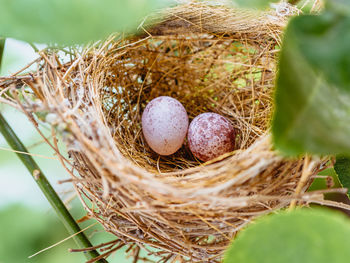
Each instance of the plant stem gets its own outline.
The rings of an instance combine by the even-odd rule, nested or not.
[[[5,43],[6,39],[2,37],[0,37],[0,71],[1,73],[1,68],[3,56],[5,45]]]
[[[39,51],[39,50],[33,43],[29,42],[28,43],[33,49],[37,54]]]
[[[68,231],[71,236],[82,230],[80,228],[59,197],[32,157],[24,154],[16,153],[19,158],[26,167],[31,174],[45,196],[58,215]],[[24,152],[28,152],[26,148],[22,143],[4,118],[0,112],[0,131],[12,149],[17,151]],[[73,237],[75,241],[80,248],[85,248],[92,247],[92,245],[85,235],[85,234],[81,232]],[[89,260],[95,258],[99,256],[99,253],[95,250],[87,251],[84,253]],[[101,259],[96,262],[103,263],[107,263],[106,259]]]

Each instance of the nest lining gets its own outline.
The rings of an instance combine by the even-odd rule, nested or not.
[[[138,165],[151,171],[161,173],[174,172],[202,164],[193,157],[186,143],[176,154],[169,156],[159,156],[150,149],[142,136],[141,115],[147,103],[155,97],[166,95],[178,99],[185,107],[191,120],[201,113],[209,111],[219,113],[230,119],[238,134],[236,145],[238,145],[236,153],[247,148],[260,136],[265,133],[268,128],[272,105],[271,98],[275,66],[275,54],[268,52],[276,50],[274,41],[263,46],[239,42],[234,39],[218,39],[212,36],[192,35],[190,39],[179,37],[174,37],[170,40],[159,37],[138,41],[138,45],[121,49],[122,55],[117,61],[106,59],[103,78],[104,82],[100,94],[103,105],[103,112],[119,150]],[[127,44],[122,41],[111,48],[111,52]]]
[[[89,215],[97,219],[106,229],[120,238],[111,250],[124,244],[129,246],[131,253],[138,259],[139,248],[145,248],[151,254],[158,256],[165,262],[177,259],[195,262],[219,262],[224,250],[236,233],[255,217],[288,206],[293,199],[305,204],[313,201],[320,202],[320,195],[303,194],[312,180],[312,176],[325,167],[328,159],[287,160],[278,155],[271,147],[269,127],[272,104],[271,96],[275,73],[276,57],[283,18],[270,20],[271,13],[253,13],[200,3],[195,3],[167,10],[163,20],[147,31],[151,36],[146,35],[124,39],[119,35],[78,52],[69,63],[63,63],[55,51],[42,52],[38,73],[10,78],[1,83],[17,100],[8,97],[7,102],[22,109],[32,121],[36,122],[32,114],[46,113],[44,120],[53,127],[53,136],[58,130],[67,146],[71,160],[59,155],[63,164],[71,174],[73,182]],[[160,95],[172,96],[183,103],[191,119],[202,112],[211,111],[219,113],[228,118],[239,133],[238,141],[239,149],[213,162],[202,164],[191,155],[186,144],[174,155],[167,157],[159,157],[150,150],[142,137],[140,116],[147,102]],[[27,87],[20,92],[14,90],[13,84]],[[227,21],[215,27],[215,18]],[[300,186],[300,177],[306,173],[306,182]],[[59,154],[57,143],[48,141]],[[301,190],[294,195],[298,185]]]

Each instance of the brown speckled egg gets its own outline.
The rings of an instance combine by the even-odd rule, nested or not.
[[[187,112],[181,103],[176,99],[166,96],[162,96],[154,99],[148,103],[142,115],[142,130],[145,138],[149,146],[157,153],[161,155],[169,155],[175,153],[182,145],[186,136],[189,122]]]
[[[193,119],[189,127],[188,134],[188,142],[190,149],[194,156],[203,161],[208,161],[213,159],[225,153],[233,151],[235,147],[235,131],[230,122],[224,117],[218,114],[207,112],[199,115]]]

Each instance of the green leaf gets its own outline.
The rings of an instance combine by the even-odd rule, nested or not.
[[[224,263],[301,263],[345,263],[349,262],[350,256],[350,221],[340,213],[325,209],[301,209],[290,212],[281,212],[277,214],[265,216],[252,223],[238,235],[229,248],[225,256]]]
[[[335,85],[340,88],[350,91],[350,55],[349,57],[350,47],[349,43],[350,39],[350,18],[345,16],[337,16],[331,13],[326,13],[321,16],[310,16],[295,20],[296,25],[298,28],[295,37],[299,37],[299,48],[302,54],[310,65],[312,67],[317,71],[321,73],[329,83]]]
[[[320,16],[302,16],[292,19],[286,31],[279,64],[279,73],[277,79],[277,88],[275,96],[275,112],[272,125],[272,129],[275,147],[288,155],[298,155],[306,152],[316,154],[334,154],[350,152],[350,142],[349,138],[350,130],[350,55],[350,18],[335,16],[328,13]]]
[[[130,31],[135,30],[145,16],[156,9],[169,4],[170,0],[63,0],[0,0],[0,35],[25,40],[31,42],[54,42],[67,44],[82,43],[107,37],[111,33],[124,30]]]
[[[350,196],[350,157],[340,155],[336,157],[336,162],[334,166],[334,170],[335,170],[338,176],[338,178],[342,186],[348,189],[347,194],[349,198]]]
[[[320,190],[328,189],[330,186],[329,184],[331,183],[334,185],[330,188],[338,188],[342,187],[339,181],[338,176],[334,169],[332,168],[328,168],[316,174],[322,177],[316,178],[314,179],[312,183],[309,187],[307,191],[310,192]],[[327,200],[328,194],[329,193],[325,194],[325,197]],[[327,181],[330,179],[332,181]]]
[[[252,8],[260,9],[268,7],[271,2],[276,2],[280,0],[234,0],[232,1],[241,7]]]

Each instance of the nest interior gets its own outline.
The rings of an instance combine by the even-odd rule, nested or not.
[[[198,3],[173,8],[166,11],[162,19],[141,36],[125,38],[119,35],[75,53],[70,62],[63,63],[60,59],[60,54],[53,50],[42,52],[38,64],[39,70],[34,74],[5,80],[7,91],[12,89],[14,99],[8,96],[7,102],[21,108],[33,122],[37,122],[39,113],[45,113],[44,121],[52,127],[53,134],[60,133],[72,159],[59,155],[63,164],[72,176],[72,180],[89,215],[97,220],[110,232],[118,236],[109,253],[126,245],[135,259],[139,259],[140,247],[150,254],[160,257],[162,262],[177,260],[197,262],[219,262],[226,247],[239,230],[256,217],[287,206],[296,199],[302,203],[313,201],[313,196],[302,197],[314,174],[321,169],[327,160],[311,159],[286,160],[273,151],[270,141],[269,127],[272,110],[272,97],[281,30],[285,21],[281,18],[270,19],[271,13],[245,11]],[[148,147],[142,135],[141,115],[146,103],[156,97],[165,95],[176,98],[185,106],[191,120],[200,113],[210,111],[220,113],[229,119],[238,133],[236,150],[212,162],[203,164],[193,157],[186,144],[175,154],[167,157],[159,157]],[[12,84],[26,86],[21,92],[15,92]],[[308,178],[300,186],[300,177],[306,173]],[[59,153],[56,142],[47,142]],[[226,27],[214,21],[225,21]]]
[[[112,131],[112,135],[120,151],[139,166],[157,173],[173,172],[196,166],[201,164],[192,155],[186,144],[176,153],[170,156],[159,156],[150,149],[142,136],[141,115],[147,103],[155,97],[167,95],[178,99],[185,107],[189,115],[190,120],[201,113],[210,111],[219,113],[230,119],[238,134],[236,144],[239,150],[247,149],[258,137],[265,133],[268,128],[272,105],[271,100],[271,94],[273,86],[275,65],[275,54],[276,42],[269,40],[264,43],[245,40],[242,41],[234,38],[216,37],[212,35],[195,34],[190,36],[152,37],[140,40],[131,40],[118,42],[110,51],[128,44],[132,45],[121,49],[117,60],[111,60],[105,63],[105,82],[100,94],[104,115],[108,124]]]

